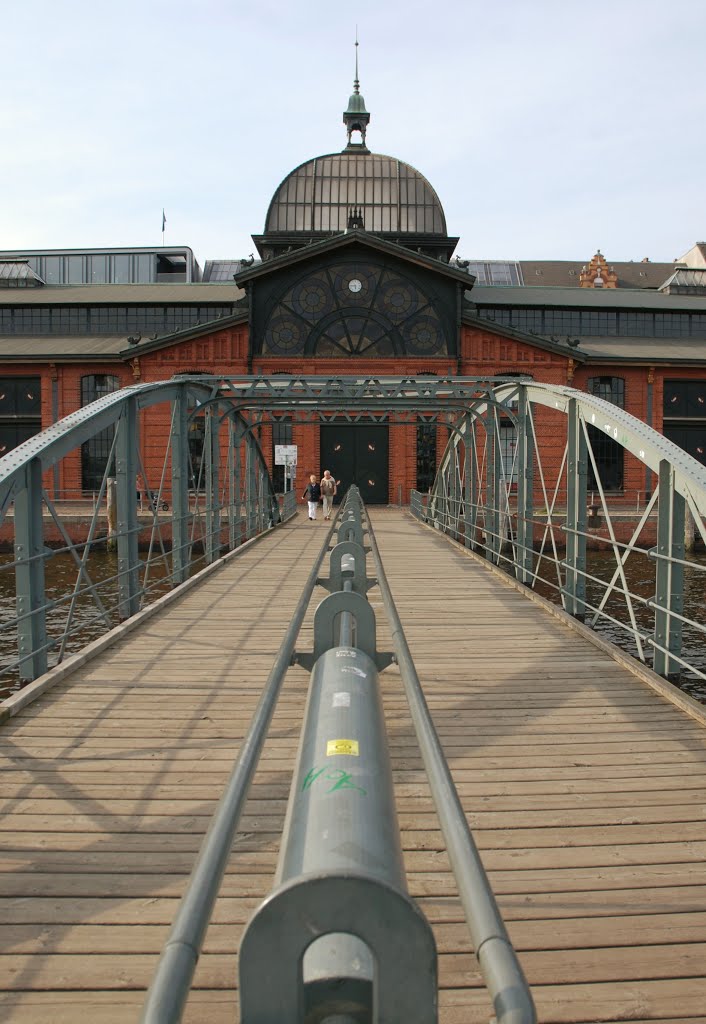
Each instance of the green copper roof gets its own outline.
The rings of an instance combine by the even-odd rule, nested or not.
[[[344,114],[350,114],[367,113],[364,98],[360,93],[355,92],[349,96],[348,107]]]

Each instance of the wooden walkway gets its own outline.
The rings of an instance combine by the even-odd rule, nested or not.
[[[373,522],[393,593],[460,793],[543,1022],[644,1021],[706,1021],[706,729],[584,638],[444,538],[399,512],[373,510]],[[180,600],[0,726],[0,1019],[23,1024],[119,1024],[137,1021],[144,994],[199,845],[325,528],[302,517],[247,548]],[[270,889],[309,675],[296,667],[290,671],[207,937],[185,1019],[190,1024],[231,1024],[238,1019],[235,985],[239,936],[245,918]],[[439,952],[441,1024],[486,1022],[492,1014],[470,946],[396,669],[382,675],[409,888],[434,925]],[[379,610],[379,645],[389,649],[387,629],[374,589],[369,597]],[[298,646],[310,649],[309,624]]]

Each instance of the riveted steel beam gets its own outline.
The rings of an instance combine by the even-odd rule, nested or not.
[[[684,568],[682,563],[685,552],[684,534],[685,506],[684,498],[676,492],[674,485],[674,469],[667,460],[663,460],[659,470],[658,536],[656,551],[652,551],[656,562],[655,579],[654,624],[654,671],[668,678],[678,677],[681,671],[679,663],[671,655],[680,656],[682,646],[682,627]]]
[[[186,387],[181,386],[172,404],[171,455],[171,475],[173,516],[172,529],[172,569],[175,586],[188,579],[190,560],[189,483],[188,410],[188,393]]]
[[[581,620],[585,617],[586,570],[587,482],[587,456],[585,435],[580,422],[580,409],[575,399],[571,399],[567,410],[568,422],[567,492],[565,575],[563,593],[565,610],[571,615]]]
[[[206,426],[204,446],[206,497],[206,535],[205,539],[206,561],[211,564],[220,557],[220,533],[221,519],[220,496],[220,464],[219,423],[217,415],[209,408],[206,412]]]
[[[121,620],[127,619],[139,610],[140,600],[137,505],[136,501],[137,481],[137,463],[138,427],[136,398],[132,396],[124,401],[117,425],[116,438],[116,494],[118,519],[117,528],[119,615]]]
[[[19,648],[19,672],[21,680],[32,680],[46,671],[48,664],[45,589],[45,553],[43,537],[42,500],[42,467],[39,459],[35,458],[25,464],[21,484],[15,495],[15,537],[14,548],[15,562],[17,625]]]
[[[521,388],[518,397],[516,458],[517,462],[517,525],[516,538],[517,544],[516,567],[516,578],[524,584],[531,584],[533,577],[534,549],[533,499],[534,485],[534,450],[532,424],[529,404],[526,391]]]

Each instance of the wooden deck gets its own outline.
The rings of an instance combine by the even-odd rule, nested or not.
[[[460,793],[543,1022],[640,1021],[706,1021],[706,729],[569,627],[445,539],[398,512],[373,510],[373,522],[390,583]],[[248,547],[188,594],[0,726],[0,935],[0,1019],[23,1024],[118,1024],[137,1021],[143,997],[205,829],[326,527],[302,517]],[[309,675],[290,669],[199,964],[185,1020],[205,1024],[237,1022],[237,949],[243,921],[270,889]],[[409,887],[434,925],[439,946],[441,1024],[487,1021],[492,1014],[470,946],[396,668],[382,675]],[[379,646],[390,649],[376,590],[369,597],[379,610]],[[309,624],[298,646],[310,648]]]

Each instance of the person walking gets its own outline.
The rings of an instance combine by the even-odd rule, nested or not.
[[[329,520],[331,515],[333,499],[337,493],[337,485],[329,470],[325,470],[322,478],[320,482],[320,488],[323,504],[323,514],[325,520]]]
[[[308,503],[309,520],[315,521],[317,508],[321,495],[321,489],[315,475],[311,474],[309,480],[302,497],[306,499]]]

